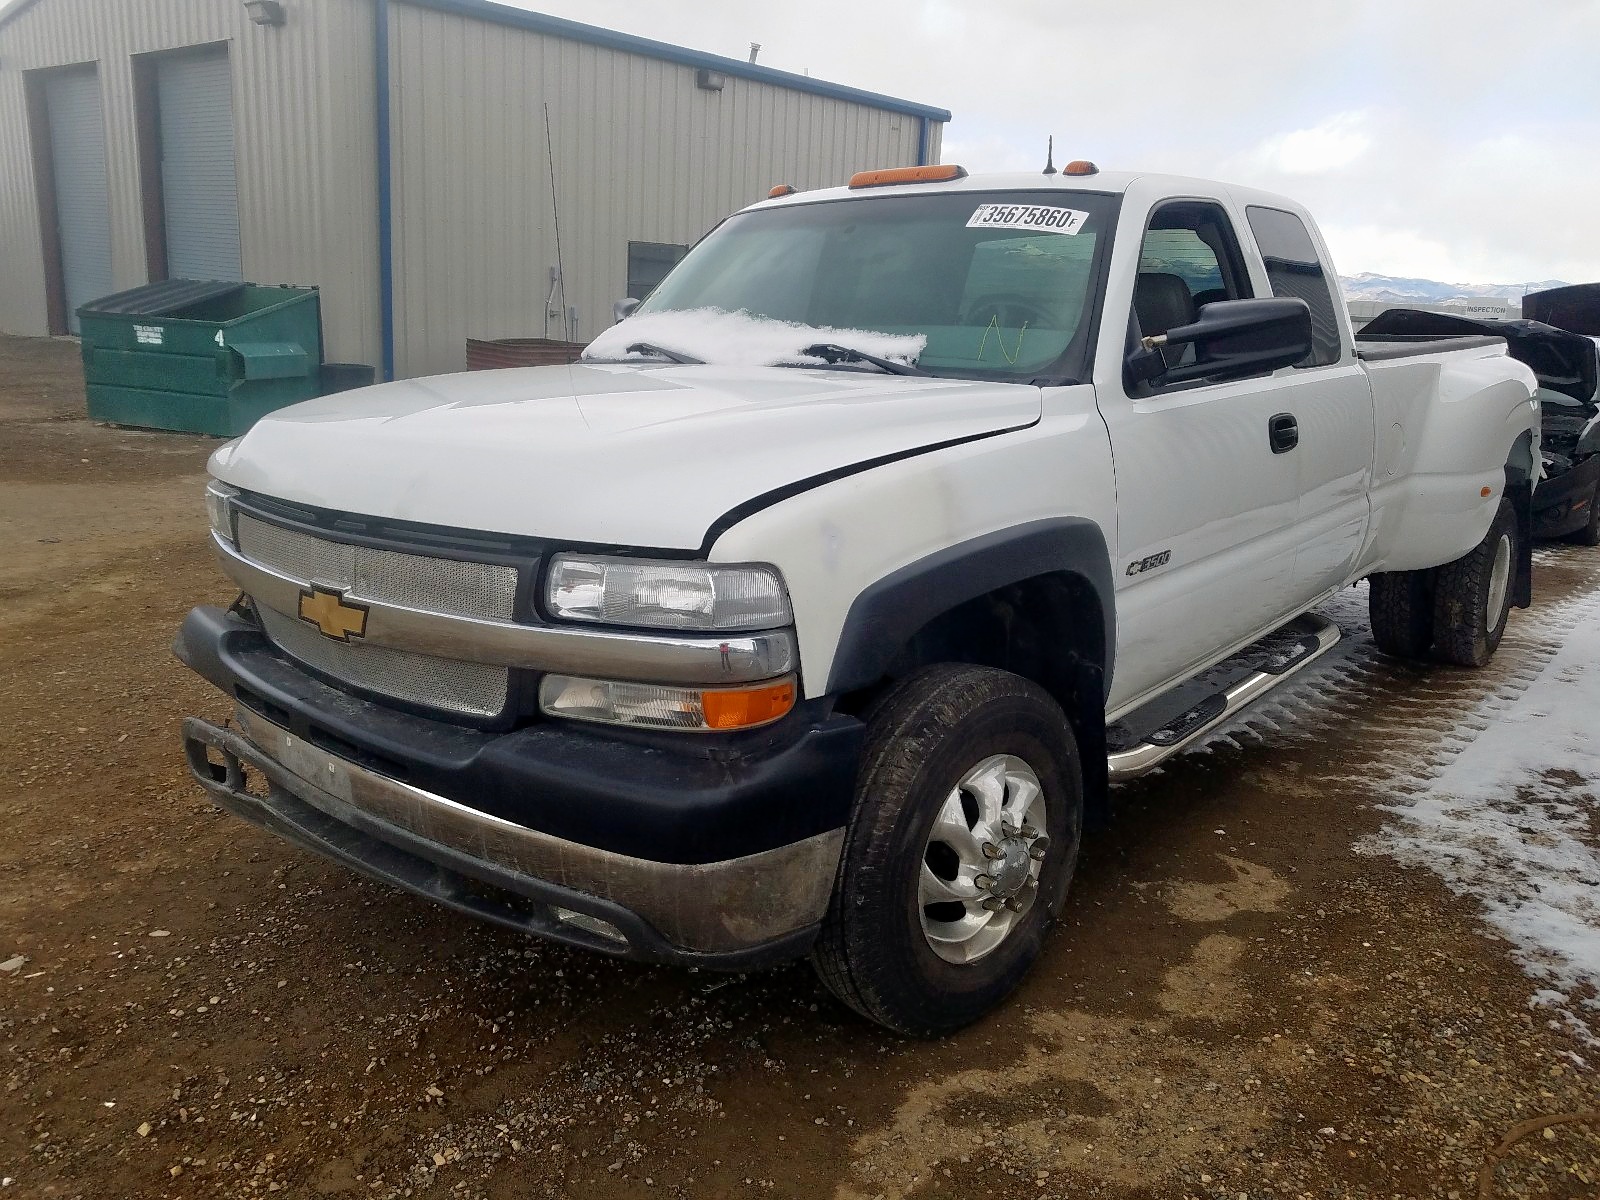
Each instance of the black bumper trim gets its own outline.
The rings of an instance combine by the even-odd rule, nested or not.
[[[1535,537],[1546,538],[1561,537],[1584,528],[1589,521],[1589,508],[1600,482],[1600,455],[1594,455],[1575,464],[1570,470],[1541,481],[1533,493],[1533,532]]]
[[[739,735],[652,734],[541,721],[507,732],[486,731],[398,711],[317,680],[276,651],[257,626],[220,608],[200,607],[188,614],[173,646],[176,657],[228,694],[304,740],[416,787],[554,837],[617,853],[667,863],[714,863],[776,849],[847,825],[865,727],[854,717],[829,712],[823,704],[807,704],[773,726]]]

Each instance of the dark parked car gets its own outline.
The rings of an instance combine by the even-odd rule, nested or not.
[[[1594,337],[1534,320],[1485,320],[1411,309],[1390,309],[1363,328],[1359,336],[1393,338],[1490,335],[1507,339],[1510,355],[1529,366],[1537,376],[1541,406],[1544,475],[1533,496],[1534,534],[1545,538],[1568,537],[1587,545],[1600,545],[1600,342]],[[1551,316],[1579,319],[1587,315],[1600,332],[1600,285],[1584,285],[1540,294],[1546,297],[1585,291],[1592,298],[1587,309],[1570,296],[1562,306],[1552,306]]]

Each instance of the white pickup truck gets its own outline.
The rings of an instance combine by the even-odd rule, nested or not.
[[[1312,610],[1333,591],[1370,577],[1373,635],[1391,653],[1475,666],[1495,651],[1510,606],[1530,600],[1529,499],[1540,459],[1534,376],[1491,337],[1356,346],[1317,228],[1292,200],[1201,180],[1106,172],[1078,162],[1059,174],[971,177],[955,166],[862,173],[845,188],[775,195],[725,220],[578,364],[408,380],[315,400],[275,413],[214,454],[207,496],[216,554],[243,594],[229,610],[199,607],[184,622],[175,650],[237,705],[228,727],[189,719],[184,740],[193,775],[223,807],[358,870],[510,928],[635,959],[741,969],[808,955],[842,1001],[893,1030],[931,1036],[972,1021],[1018,985],[1066,901],[1086,818],[1105,806],[1110,782],[1149,770],[1330,647],[1339,632]]]

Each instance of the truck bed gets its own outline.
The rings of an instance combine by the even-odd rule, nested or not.
[[[1397,334],[1361,335],[1356,336],[1356,353],[1359,358],[1369,362],[1386,361],[1491,346],[1504,343],[1505,339],[1486,335],[1470,335],[1448,336]]]

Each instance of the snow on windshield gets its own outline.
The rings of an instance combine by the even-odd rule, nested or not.
[[[600,334],[583,352],[584,359],[612,359],[635,358],[641,361],[661,361],[657,355],[627,353],[630,346],[647,343],[716,365],[761,366],[801,362],[822,364],[822,359],[805,356],[802,351],[819,343],[836,345],[907,364],[913,363],[926,346],[926,335],[898,335],[866,330],[807,325],[710,308],[635,314]]]

